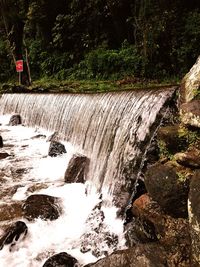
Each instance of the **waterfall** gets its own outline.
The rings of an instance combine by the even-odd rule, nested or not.
[[[3,94],[0,100],[0,114],[7,114],[18,113],[21,115],[23,124],[33,127],[38,126],[52,132],[57,131],[61,135],[63,140],[70,142],[81,153],[90,158],[90,164],[87,179],[95,185],[98,190],[103,189],[111,194],[118,192],[127,182],[127,176],[130,180],[134,179],[133,170],[137,168],[138,162],[137,160],[143,152],[141,145],[150,135],[150,130],[156,119],[159,112],[168,99],[172,96],[175,88],[166,88],[168,89],[132,91],[109,93],[87,94]]]

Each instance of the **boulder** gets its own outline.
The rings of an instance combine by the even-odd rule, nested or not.
[[[144,179],[147,191],[149,193],[153,200],[157,201],[163,210],[169,214],[174,217],[187,217],[187,203],[189,188],[188,180],[184,181],[183,179],[179,179],[179,177],[174,167],[166,164],[165,165],[158,163],[153,165],[149,168],[145,174],[145,179]]]
[[[14,126],[18,125],[22,123],[21,116],[19,114],[15,114],[13,115],[12,115],[9,122],[9,126]]]
[[[0,148],[4,147],[3,146],[3,139],[1,135],[0,137]]]
[[[197,170],[192,178],[192,180],[190,184],[190,188],[188,206],[189,219],[192,248],[192,255],[193,265],[191,266],[200,266],[200,170]]]
[[[95,263],[87,265],[83,267],[139,267],[163,267],[168,266],[167,264],[166,257],[165,253],[161,247],[158,243],[152,243],[150,244],[140,244],[128,249],[124,250],[117,251],[113,253],[107,257],[101,259]]]
[[[5,230],[3,235],[0,239],[0,248],[1,250],[4,246],[5,245],[10,245],[10,251],[11,251],[13,246],[16,245],[17,241],[19,242],[19,240],[24,238],[26,236],[28,229],[25,223],[21,221],[18,221],[14,223]]]
[[[174,155],[174,159],[180,164],[187,167],[194,168],[200,168],[200,150],[194,147],[182,153],[178,153]]]
[[[200,128],[200,100],[192,100],[191,102],[185,103],[180,106],[180,116],[181,120],[184,124]]]
[[[10,156],[7,152],[1,152],[0,155],[0,159],[4,159]]]
[[[171,155],[182,150],[183,148],[187,147],[187,144],[188,140],[187,135],[180,127],[180,125],[176,125],[178,124],[175,125],[162,127],[159,128],[157,136],[159,146],[160,154],[161,157],[170,157],[170,155]]]
[[[190,267],[190,249],[191,245],[189,231],[188,220],[181,218],[174,218],[170,216],[165,214],[160,207],[157,202],[153,201],[151,197],[147,194],[143,194],[139,199],[135,200],[132,206],[132,210],[134,217],[133,223],[127,225],[125,229],[126,231],[126,235],[127,245],[131,247],[139,243],[147,243],[158,240],[159,246],[163,248],[166,253],[166,260],[168,264],[167,266],[186,266]]]
[[[73,257],[67,253],[66,252],[62,252],[58,254],[56,254],[51,257],[44,263],[43,267],[74,267],[79,266],[78,263],[78,261]]]
[[[52,141],[50,144],[48,154],[49,156],[54,157],[58,156],[62,154],[67,153],[64,145],[59,142],[55,141]]]
[[[196,95],[198,95],[200,86],[200,56],[199,56],[196,62],[187,74],[186,74],[181,83],[180,92],[180,104],[188,102],[195,98]]]
[[[88,170],[89,164],[89,160],[86,156],[79,154],[74,154],[70,160],[64,176],[65,182],[68,183],[83,183],[85,182],[85,178]]]
[[[36,195],[32,195],[27,198],[23,206],[23,209],[24,217],[30,221],[35,219],[40,218],[44,220],[54,220],[58,218],[60,214],[60,210],[61,210],[59,206],[58,200],[59,199],[52,196],[39,194],[34,194]]]

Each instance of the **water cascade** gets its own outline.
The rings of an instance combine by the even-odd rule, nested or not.
[[[125,249],[125,243],[123,221],[116,216],[117,208],[111,204],[114,197],[120,198],[125,187],[129,184],[133,185],[143,164],[149,144],[153,137],[161,118],[159,114],[167,109],[168,103],[174,92],[175,88],[143,91],[95,94],[4,94],[0,99],[0,112],[1,134],[3,138],[4,145],[0,152],[4,155],[8,152],[8,157],[0,160],[0,179],[0,240],[6,226],[19,220],[26,224],[28,231],[26,236],[15,244],[7,245],[0,247],[0,267],[42,267],[47,259],[57,253],[66,252],[76,258],[81,266],[95,261],[100,257],[105,256],[116,250]],[[31,194],[45,194],[59,199],[61,207],[61,215],[54,221],[43,220],[39,218],[33,221],[28,221],[20,212],[20,207]],[[90,160],[86,184],[76,183],[66,184],[63,177],[69,161],[76,152],[86,155]],[[49,145],[48,136],[55,131],[59,133],[59,136],[68,153],[52,158],[47,155]],[[11,114],[21,114],[23,126],[9,126],[8,122]],[[95,190],[88,190],[95,187]],[[129,197],[131,192],[129,187]]]
[[[143,152],[140,145],[148,137],[150,129],[154,122],[160,110],[175,90],[164,89],[158,90],[96,94],[69,94],[65,95],[61,94],[4,94],[1,99],[0,113],[4,114],[19,113],[25,125],[33,127],[37,126],[53,132],[57,130],[63,139],[71,143],[80,152],[87,156],[90,160],[89,172],[87,176],[87,180],[92,182],[98,190],[102,189],[111,194],[120,192],[121,188],[127,183],[127,173],[130,180],[134,179],[132,171],[138,162],[137,160]]]

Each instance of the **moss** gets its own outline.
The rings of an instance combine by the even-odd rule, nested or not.
[[[194,146],[196,143],[200,141],[200,131],[197,129],[190,129],[183,126],[181,126],[178,132],[179,137],[181,138],[185,138],[187,140],[187,144],[190,148],[190,146]]]
[[[172,160],[173,159],[173,155],[168,149],[166,143],[162,140],[158,140],[159,155],[160,159],[165,158]]]

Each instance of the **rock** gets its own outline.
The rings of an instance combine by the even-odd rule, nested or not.
[[[9,122],[9,126],[14,126],[18,125],[22,123],[21,118],[22,117],[18,114],[14,114],[16,115],[12,115]]]
[[[192,148],[187,151],[183,153],[178,153],[174,155],[174,159],[180,164],[187,167],[196,168],[200,168],[200,150],[195,148]]]
[[[1,204],[0,207],[0,221],[10,220],[17,219],[21,218],[23,215],[22,206],[22,202],[14,202],[10,204]]]
[[[0,155],[0,159],[4,159],[10,156],[7,152],[1,152]]]
[[[1,135],[0,137],[0,148],[4,147],[3,146],[3,139]]]
[[[158,163],[153,165],[149,168],[145,174],[145,183],[148,194],[149,193],[153,200],[157,201],[163,210],[169,214],[174,217],[187,217],[187,202],[189,189],[188,180],[184,181],[180,179],[174,167],[166,164],[164,165]]]
[[[156,241],[156,236],[160,247],[164,247],[163,248],[166,254],[166,260],[168,264],[167,266],[186,266],[190,267],[190,249],[191,245],[189,232],[188,221],[187,219],[179,218],[173,218],[163,212],[157,202],[153,201],[146,193],[133,203],[133,210],[134,218],[136,223],[134,226],[134,221],[126,226],[126,232],[127,246],[133,246],[139,243]]]
[[[85,267],[139,267],[163,267],[168,266],[167,264],[166,257],[165,253],[158,243],[153,243],[149,244],[140,244],[128,249],[124,250],[117,251],[108,256],[108,257],[101,259],[95,263],[84,266]]]
[[[23,239],[26,236],[28,229],[25,223],[21,221],[17,221],[6,229],[4,234],[3,235],[0,239],[0,248],[1,250],[4,246],[9,244],[10,246],[10,251],[11,251],[13,246],[16,245],[17,240],[19,243],[19,239]]]
[[[36,194],[34,195],[32,195],[27,198],[23,206],[24,217],[30,221],[35,219],[40,218],[44,220],[54,220],[58,218],[60,214],[60,210],[61,210],[58,203],[58,198],[53,197],[48,195]]]
[[[179,125],[171,125],[173,126],[169,126],[161,127],[158,131],[158,135],[157,135],[160,153],[161,157],[169,157],[170,155],[180,151],[185,148],[187,147],[187,141],[188,143],[187,135],[183,133],[183,132]]]
[[[200,86],[200,56],[199,56],[196,62],[187,74],[186,74],[181,83],[180,92],[180,104],[188,102],[192,100],[198,94]]]
[[[45,139],[46,137],[47,136],[42,134],[38,134],[30,138],[33,139]]]
[[[60,252],[62,253],[56,254],[51,257],[44,263],[43,267],[74,267],[79,266],[78,263],[78,261],[73,257],[65,252]]]
[[[59,142],[55,141],[52,141],[50,144],[48,154],[49,156],[54,157],[58,156],[62,154],[67,153],[64,145]]]
[[[180,114],[181,120],[184,124],[200,128],[200,100],[193,100],[189,102],[181,105],[180,108]]]
[[[142,243],[146,243],[153,242],[158,240],[156,233],[155,227],[153,223],[150,220],[142,218],[133,218],[132,222],[126,225],[125,228],[125,233],[126,243],[127,247],[132,247],[137,244]]]
[[[74,154],[70,160],[64,176],[65,182],[68,183],[84,183],[85,181],[86,174],[88,170],[89,164],[89,160],[86,156],[79,154]]]
[[[194,266],[199,266],[200,264],[200,170],[197,170],[192,178],[192,180],[190,186],[189,198],[188,205],[189,221],[190,227],[190,231],[192,247],[192,257]]]

